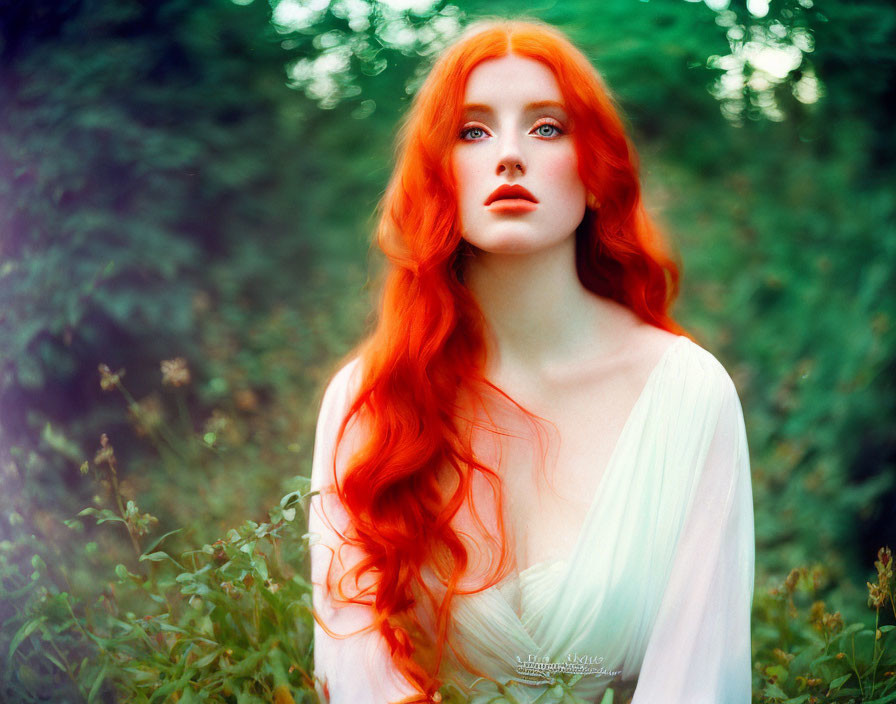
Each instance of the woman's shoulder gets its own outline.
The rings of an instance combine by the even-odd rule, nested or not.
[[[639,348],[643,351],[642,358],[647,360],[651,367],[662,366],[661,362],[669,362],[680,372],[686,371],[708,382],[716,381],[725,385],[732,380],[725,367],[714,354],[687,334],[680,334],[644,323],[632,332],[631,348]]]
[[[677,377],[688,390],[688,396],[694,399],[715,404],[739,400],[737,388],[728,370],[714,353],[687,335],[681,335],[674,343],[677,349]]]
[[[363,366],[360,353],[342,361],[329,379],[324,390],[322,405],[326,406],[333,405],[343,409],[347,406],[349,401],[357,391],[361,378]]]

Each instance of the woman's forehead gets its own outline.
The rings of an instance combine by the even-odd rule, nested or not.
[[[467,80],[464,96],[464,107],[471,111],[487,112],[496,106],[507,106],[523,110],[532,109],[542,109],[548,107],[563,108],[563,99],[559,85],[551,69],[539,61],[515,55],[508,55],[503,57],[486,60],[474,67]]]

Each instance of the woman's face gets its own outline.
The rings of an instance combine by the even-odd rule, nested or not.
[[[457,185],[460,225],[463,238],[481,250],[496,253],[527,253],[550,247],[571,236],[583,218],[586,205],[586,189],[579,176],[573,138],[567,133],[568,121],[559,87],[551,70],[541,62],[511,54],[500,58],[485,61],[475,67],[468,78],[464,99],[465,110],[460,131],[452,153],[453,170]],[[523,187],[530,195],[517,193],[495,194],[496,189],[509,186]]]

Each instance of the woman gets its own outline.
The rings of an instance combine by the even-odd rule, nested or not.
[[[377,241],[389,260],[377,328],[334,375],[324,394],[315,440],[309,525],[315,618],[315,667],[319,694],[333,704],[437,701],[455,689],[473,701],[491,701],[501,691],[521,702],[561,701],[565,688],[584,701],[599,701],[608,686],[634,688],[633,704],[749,703],[751,671],[750,629],[754,560],[753,510],[748,451],[740,401],[730,377],[714,356],[694,342],[667,313],[678,287],[678,271],[642,206],[635,156],[608,91],[585,57],[558,31],[539,22],[497,21],[476,24],[440,56],[416,98],[400,135],[398,164],[383,200]]]

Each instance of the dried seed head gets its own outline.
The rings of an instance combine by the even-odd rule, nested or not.
[[[102,390],[106,391],[114,389],[119,383],[121,378],[125,373],[124,369],[120,369],[113,374],[107,364],[100,364],[98,367],[101,377],[100,382]]]
[[[163,384],[177,387],[184,386],[190,383],[191,378],[186,359],[182,357],[178,357],[170,360],[163,360],[160,365],[163,377]]]

